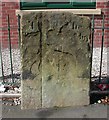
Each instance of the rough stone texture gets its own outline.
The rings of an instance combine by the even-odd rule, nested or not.
[[[85,105],[89,104],[89,98],[88,91],[89,93],[90,63],[90,51],[89,47],[90,25],[90,20],[86,17],[81,17],[71,14],[73,13],[67,12],[33,12],[31,13],[23,14],[22,19],[22,44],[21,48],[22,54],[22,108],[38,108],[43,107],[41,108],[47,107],[47,108],[56,106],[59,107],[72,106],[81,105]]]
[[[29,14],[24,14],[22,17],[22,36],[21,47],[22,65],[22,99],[22,105],[21,107],[25,109],[28,108],[37,108],[41,107],[41,90],[42,84],[41,80],[42,76],[41,61],[41,56],[40,39],[40,27],[39,29],[40,15],[41,15],[40,13],[36,14],[33,13]]]
[[[42,52],[43,50],[42,59],[42,107],[49,107],[58,106],[62,107],[67,106],[81,105],[88,104],[89,100],[88,98],[89,82],[89,77],[90,71],[89,64],[90,66],[89,58],[90,52],[89,54],[88,47],[88,40],[90,33],[90,20],[85,17],[79,17],[74,15],[70,13],[56,13],[54,12],[50,13],[48,12],[43,14],[42,24],[43,42],[43,47]]]

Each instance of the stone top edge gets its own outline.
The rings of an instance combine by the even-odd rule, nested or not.
[[[44,12],[42,11],[48,12],[46,11],[55,12],[70,12],[74,14],[85,15],[101,15],[101,9],[39,9],[35,10],[16,10],[16,15],[21,15],[25,13],[38,12],[42,12],[40,11]]]

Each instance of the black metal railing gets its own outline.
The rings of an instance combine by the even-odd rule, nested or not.
[[[106,16],[102,15],[102,26],[100,27],[96,27],[95,24],[95,17],[93,14],[92,19],[92,26],[91,24],[92,28],[91,26],[92,33],[91,36],[92,46],[91,61],[91,73],[92,71],[92,63],[93,59],[92,61],[93,55],[94,40],[95,30],[101,30],[102,34],[101,39],[101,46],[100,61],[99,76],[98,75],[94,81],[92,81],[92,76],[90,79],[90,92],[89,93],[90,95],[95,94],[104,94],[109,95],[109,89],[105,89],[108,85],[109,87],[109,77],[107,76],[103,77],[102,74],[102,69],[103,55],[104,41],[105,30],[109,30],[109,27],[105,27],[105,17]],[[99,87],[97,86],[102,85],[103,88],[104,86],[104,89],[99,89]]]
[[[11,26],[10,25],[10,17],[8,14],[7,19],[7,27],[1,27],[1,29],[0,27],[1,31],[6,30],[8,31],[7,35],[8,33],[8,39],[9,51],[9,55],[10,59],[9,57],[10,62],[9,60],[10,64],[11,74],[9,75],[4,75],[4,68],[5,70],[3,63],[3,57],[2,48],[3,50],[2,45],[2,41],[0,44],[0,54],[1,68],[1,75],[3,76],[0,76],[0,80],[1,78],[3,85],[4,83],[9,84],[13,84],[16,82],[14,81],[15,75],[13,69],[13,64],[12,51],[12,47],[11,34],[11,30],[15,29],[16,30],[18,31],[18,37],[19,47],[20,45],[20,37],[21,39],[20,34],[20,17],[18,14],[18,26],[15,27]],[[7,82],[6,80],[7,78],[11,78],[11,82]]]

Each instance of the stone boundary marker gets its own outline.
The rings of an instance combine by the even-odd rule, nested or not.
[[[70,106],[85,105],[89,105],[89,94],[90,72],[90,57],[91,55],[89,43],[90,41],[90,20],[88,17],[78,16],[73,14],[69,12],[57,12],[53,11],[39,12],[26,12],[26,11],[22,13],[21,20],[21,32],[22,36],[21,45],[22,70],[22,102],[21,109],[36,109],[40,108],[63,107]]]

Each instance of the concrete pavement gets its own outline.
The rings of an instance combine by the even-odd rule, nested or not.
[[[83,118],[81,119],[86,118],[107,118],[108,110],[109,106],[101,104],[97,104],[95,105],[82,106],[74,107],[58,108],[54,107],[56,108],[43,109],[35,110],[22,110],[21,111],[20,106],[16,106],[2,105],[2,118]]]

